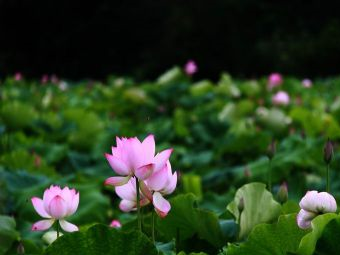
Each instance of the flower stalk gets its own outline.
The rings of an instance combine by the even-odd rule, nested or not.
[[[140,198],[139,181],[137,177],[136,179],[136,198],[137,202],[136,200],[137,206],[137,214],[138,228],[141,232],[142,230],[141,218],[140,203]]]

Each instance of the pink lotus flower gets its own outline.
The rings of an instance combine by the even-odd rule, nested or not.
[[[138,138],[116,138],[117,147],[112,147],[112,154],[105,154],[106,157],[112,169],[120,176],[116,176],[106,179],[105,184],[108,185],[118,186],[126,184],[132,176],[136,176],[138,179],[143,180],[147,179],[154,171],[156,172],[164,167],[172,152],[172,149],[165,150],[155,155],[155,143],[153,134],[145,138],[143,142],[140,142]]]
[[[312,81],[309,79],[304,79],[302,82],[303,87],[308,88],[312,87]]]
[[[288,105],[290,100],[290,99],[289,95],[285,92],[284,91],[280,91],[276,93],[272,98],[272,103],[275,105]]]
[[[164,199],[163,195],[167,195],[172,193],[175,189],[177,184],[177,172],[172,173],[171,165],[169,161],[167,161],[167,164],[160,170],[153,173],[145,182],[141,182],[141,189],[143,194],[152,202],[156,212],[160,217],[165,217],[168,213],[170,211],[171,207],[170,203],[165,199]]]
[[[328,213],[332,212],[336,212],[337,208],[336,202],[333,196],[326,192],[322,192],[318,193],[317,191],[308,191],[304,197],[301,200],[299,204],[301,209],[297,216],[297,223],[300,228],[305,229],[309,228],[311,226],[311,222],[314,218],[320,214]]]
[[[191,60],[189,60],[186,64],[184,68],[186,74],[190,76],[191,76],[197,72],[198,70],[197,63],[196,65],[195,61]]]
[[[282,74],[277,73],[272,73],[268,78],[268,87],[270,90],[275,87],[279,86],[283,83],[283,79],[281,75]]]
[[[110,225],[110,227],[117,228],[121,228],[122,226],[119,220],[113,220]]]
[[[41,83],[44,84],[48,83],[49,79],[49,76],[46,74],[44,74],[41,79]]]
[[[23,77],[21,73],[20,72],[16,72],[18,73],[15,73],[14,77],[15,81],[19,81],[22,80]]]
[[[70,189],[66,186],[63,190],[58,186],[52,186],[44,191],[43,199],[34,196],[31,200],[35,210],[39,215],[46,219],[34,223],[32,227],[32,231],[39,231],[46,230],[51,227],[56,220],[58,221],[62,229],[68,232],[78,231],[78,227],[71,223],[70,223],[63,219],[75,213],[78,207],[79,201],[79,192],[77,193],[75,189]]]
[[[122,211],[126,212],[130,212],[131,211],[136,210],[137,205],[136,188],[136,179],[137,178],[133,177],[125,184],[120,186],[116,186],[115,189],[116,194],[122,199],[119,205],[119,207]],[[140,191],[140,205],[143,206],[148,205],[149,201]]]

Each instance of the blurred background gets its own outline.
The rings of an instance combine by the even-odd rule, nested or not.
[[[276,71],[287,74],[310,78],[336,74],[340,63],[340,18],[336,1],[310,1],[231,0],[193,1],[165,0],[161,1],[143,0],[110,1],[106,0],[85,2],[81,1],[41,1],[0,0],[0,68],[2,77],[20,71],[28,77],[40,77],[45,73],[53,73],[69,79],[81,79],[86,78],[101,79],[106,78],[108,74],[131,75],[139,79],[153,79],[172,66],[184,64],[189,59],[195,59],[200,67],[200,73],[196,76],[216,80],[222,70],[239,77],[257,77]]]

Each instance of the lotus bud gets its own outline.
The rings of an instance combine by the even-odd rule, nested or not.
[[[196,61],[190,60],[186,63],[186,64],[184,68],[186,74],[190,76],[191,76],[198,71],[198,68],[196,63],[194,62]]]
[[[277,199],[281,204],[285,203],[288,199],[288,189],[287,184],[288,183],[284,182],[280,185],[278,192],[277,193]]]
[[[273,139],[271,143],[268,146],[267,151],[267,155],[270,160],[275,156],[276,150],[276,141]]]
[[[20,240],[19,243],[17,247],[17,254],[21,254],[19,255],[25,254],[25,249],[23,244]]]
[[[110,225],[110,227],[117,228],[121,228],[122,226],[119,220],[113,220]]]
[[[244,209],[244,199],[245,198],[241,197],[238,204],[238,209],[240,215]]]
[[[328,140],[324,147],[324,160],[326,164],[329,164],[331,162],[333,154],[333,147],[332,143],[328,137]]]

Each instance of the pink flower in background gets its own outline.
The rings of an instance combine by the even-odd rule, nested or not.
[[[290,100],[290,99],[289,95],[285,92],[284,91],[280,91],[276,93],[272,98],[272,103],[275,105],[288,105]]]
[[[49,76],[46,74],[44,74],[41,79],[41,83],[44,84],[48,83],[49,79]]]
[[[186,64],[184,68],[186,74],[190,76],[191,76],[197,72],[198,70],[197,63],[196,65],[195,61],[191,60],[189,60]]]
[[[125,212],[129,212],[133,210],[136,210],[137,205],[136,190],[136,179],[137,178],[133,177],[125,184],[120,186],[116,186],[115,189],[116,194],[122,199],[119,205],[120,209]],[[140,205],[143,206],[148,205],[149,201],[140,191]]]
[[[116,138],[117,147],[112,147],[112,154],[105,154],[107,160],[112,168],[118,176],[111,177],[105,180],[105,184],[108,185],[118,186],[126,184],[132,176],[136,176],[138,179],[143,180],[147,179],[154,171],[156,172],[164,167],[172,152],[172,149],[165,150],[155,155],[155,143],[153,134],[148,136],[141,143],[137,137],[129,138]]]
[[[121,228],[122,226],[119,220],[113,220],[110,225],[110,227],[117,228]]]
[[[167,163],[163,168],[159,170],[154,172],[145,182],[141,182],[141,189],[144,195],[152,202],[156,212],[161,217],[165,217],[171,209],[170,203],[165,199],[164,199],[163,195],[167,195],[172,193],[175,189],[177,184],[177,172],[172,173],[171,165],[168,160]]]
[[[19,81],[23,79],[23,77],[21,73],[20,72],[16,72],[14,76],[15,81]]]
[[[283,79],[281,74],[279,73],[272,73],[268,78],[268,87],[270,90],[275,87],[279,86],[283,83]]]
[[[300,228],[305,229],[311,227],[311,222],[314,218],[320,214],[336,212],[337,208],[336,201],[333,196],[326,192],[322,192],[318,193],[317,191],[308,191],[304,197],[301,200],[299,204],[301,209],[297,216],[297,223]]]
[[[302,80],[302,83],[303,87],[308,88],[312,87],[312,81],[309,79],[306,79]]]
[[[33,224],[32,229],[34,231],[39,231],[46,230],[51,227],[56,220],[58,221],[62,229],[68,232],[78,231],[78,227],[73,224],[66,221],[65,218],[75,213],[78,207],[79,201],[79,192],[77,193],[75,189],[70,189],[66,186],[63,190],[58,186],[52,186],[44,191],[43,199],[34,196],[31,200],[35,210],[39,215],[46,219],[37,222]]]
[[[52,74],[50,79],[53,84],[58,84],[59,82],[59,78],[56,76],[58,75]]]

